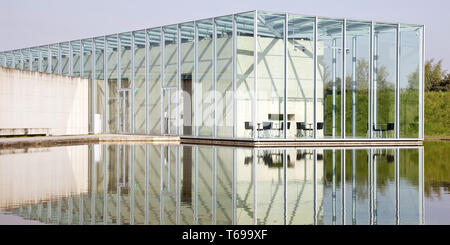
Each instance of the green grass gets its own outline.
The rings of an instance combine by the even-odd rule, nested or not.
[[[424,126],[425,136],[450,136],[450,92],[425,92],[424,101],[425,99],[425,124]],[[418,97],[417,91],[403,91],[400,95],[400,136],[413,138],[418,137],[418,121],[419,116]],[[378,96],[378,123],[382,123],[395,122],[395,94],[391,91],[379,91]],[[365,137],[367,131],[368,113],[368,96],[367,91],[358,91],[357,95],[356,122],[356,136]],[[351,136],[352,132],[352,107],[351,92],[347,91],[346,110],[346,131],[347,136]],[[331,134],[332,118],[332,96],[327,94],[326,113],[326,132]],[[337,94],[336,98],[337,102],[336,112],[337,118],[336,123],[337,131],[337,135],[341,135],[340,128],[340,116],[341,110],[340,106],[341,94]]]
[[[425,136],[450,136],[450,92],[426,92],[424,97],[425,109],[425,124],[424,126]]]

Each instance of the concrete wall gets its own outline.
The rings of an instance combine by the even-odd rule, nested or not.
[[[77,78],[65,76],[56,75],[5,68],[0,68],[0,128],[50,128],[53,135],[88,134],[88,79]]]

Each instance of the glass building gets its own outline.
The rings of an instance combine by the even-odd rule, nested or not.
[[[253,11],[171,25],[11,51],[0,52],[0,65],[5,67],[86,78],[90,80],[89,122],[90,132],[166,135],[178,135],[184,137],[261,141],[268,140],[320,140],[357,139],[390,140],[423,139],[424,49],[424,25],[418,25],[326,18],[293,14]]]

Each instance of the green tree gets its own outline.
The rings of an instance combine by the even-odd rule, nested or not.
[[[426,61],[425,68],[425,90],[428,91],[442,91],[442,87],[446,87],[445,84],[442,84],[443,80],[447,77],[446,73],[447,72],[442,69],[442,60],[439,60],[436,64],[433,59]]]

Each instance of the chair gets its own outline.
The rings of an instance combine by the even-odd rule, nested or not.
[[[250,130],[250,137],[251,137],[253,130],[253,126],[250,122],[246,121],[245,124],[245,130]]]
[[[278,136],[280,136],[280,134],[284,129],[284,122],[281,122],[280,124],[280,128],[278,128],[279,132],[278,130]],[[291,129],[290,128],[290,124],[292,123],[288,122],[287,123],[287,130]]]
[[[373,132],[378,133],[382,131],[382,129],[381,128],[377,128],[376,129],[375,124],[373,124]]]
[[[303,135],[302,131],[306,131],[307,130],[306,127],[306,123],[304,122],[296,122],[297,132],[297,137],[299,137],[299,135],[303,136]]]
[[[324,125],[324,123],[322,122],[318,122],[317,125],[317,130],[322,130]]]
[[[279,125],[281,125],[280,130],[283,131],[284,129],[284,122],[283,122]],[[290,128],[291,123],[289,122],[287,122],[287,130],[291,129]]]
[[[263,126],[262,129],[257,129],[260,131],[272,130],[273,128],[273,123],[271,122],[263,122]]]
[[[389,132],[389,131],[393,131],[394,129],[394,125],[396,124],[392,123],[388,123],[387,125],[386,132],[386,138],[388,136]]]

